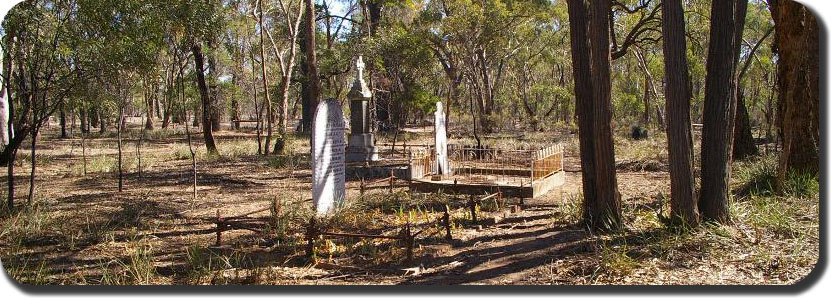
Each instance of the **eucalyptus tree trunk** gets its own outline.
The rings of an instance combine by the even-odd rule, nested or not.
[[[311,130],[312,119],[314,116],[314,112],[318,104],[320,95],[320,83],[317,65],[316,47],[315,26],[315,22],[316,16],[314,8],[314,1],[310,0],[304,0],[305,4],[305,15],[303,27],[303,35],[306,58],[306,74],[307,86],[306,94],[304,99],[303,112],[304,119],[308,118],[308,124],[304,120],[304,129],[308,131]]]
[[[739,88],[737,96],[737,109],[734,120],[734,138],[732,148],[732,156],[734,160],[742,160],[755,155],[759,153],[752,135],[749,114],[744,99],[744,92]]]
[[[202,129],[207,151],[209,155],[216,155],[218,152],[212,132],[211,105],[210,97],[204,74],[203,56],[200,44],[193,44],[192,49],[194,57],[197,78],[198,88],[200,92],[202,105],[202,123],[203,127]]]
[[[621,226],[621,202],[617,184],[614,154],[614,144],[611,125],[611,91],[610,64],[611,60],[610,45],[610,25],[611,1],[596,1],[591,4],[589,35],[589,40],[591,51],[591,68],[592,80],[595,84],[592,92],[594,104],[592,111],[593,118],[594,152],[596,179],[595,185],[596,193],[597,209],[589,212],[591,227],[606,230],[618,230]]]
[[[171,103],[169,94],[170,88],[171,84],[172,86],[171,79],[167,78],[168,74],[166,74],[165,83],[163,90],[163,99],[161,103],[164,104],[162,110],[161,114],[162,122],[161,126],[164,130],[170,125],[171,115]]]
[[[264,100],[263,105],[266,110],[266,123],[267,121],[266,136],[263,152],[264,156],[269,154],[272,135],[273,127],[273,110],[268,87],[268,78],[266,70],[266,66],[265,45],[263,19],[264,12],[262,0],[257,0],[260,7],[259,21],[260,29],[260,44],[261,66]]]
[[[732,153],[733,159],[744,159],[760,154],[754,140],[751,129],[749,113],[744,100],[744,86],[738,85],[737,91],[737,110],[735,114],[733,135],[734,134]],[[737,84],[741,83],[744,76],[754,58],[756,52],[766,39],[773,31],[774,27],[771,27],[758,42],[754,45],[746,56],[746,59],[738,73]],[[752,98],[756,98],[758,88],[756,88]]]
[[[87,133],[91,132],[89,131],[90,127],[98,127],[101,125],[100,122],[98,110],[96,107],[91,107],[85,112],[88,114],[87,118],[89,122],[87,126],[87,130],[86,133]]]
[[[146,118],[144,126],[144,129],[150,130],[154,129],[153,116],[154,104],[153,100],[151,87],[149,83],[146,83],[144,90],[144,97],[146,109]]]
[[[99,127],[99,133],[102,134],[106,131],[106,119],[103,117],[102,117],[100,109],[97,109],[97,119],[98,119],[100,124]]]
[[[117,135],[118,157],[118,191],[121,192],[123,191],[123,152],[122,147],[123,149],[122,133],[124,124],[123,120],[124,118],[124,106],[122,102],[119,108],[119,118],[117,122]]]
[[[60,137],[64,139],[70,137],[67,133],[66,109],[65,104],[61,104],[61,107],[58,108],[59,112],[59,120],[61,133]]]
[[[298,31],[302,18],[304,10],[298,10],[296,14],[296,18],[292,21],[290,7],[282,7],[285,15],[285,20],[289,28],[289,48],[288,50],[289,56],[282,70],[281,89],[281,100],[279,126],[278,128],[280,137],[275,143],[274,153],[279,154],[283,154],[285,149],[285,145],[287,141],[287,137],[289,117],[289,109],[288,105],[291,80],[293,74],[296,55],[296,47],[298,36]]]
[[[30,207],[34,202],[35,186],[36,162],[36,143],[39,131],[39,126],[34,126],[36,127],[32,130],[31,137],[31,168],[29,182],[29,193],[27,199],[27,203]]]
[[[140,136],[137,140],[136,145],[137,168],[137,174],[138,178],[142,178],[142,173],[141,152],[141,146],[146,133],[147,127],[142,127],[141,131]],[[149,113],[148,117],[150,118],[152,117],[152,113]]]
[[[614,161],[612,155],[612,144],[609,119],[604,123],[604,115],[609,116],[602,105],[609,107],[610,92],[609,65],[610,54],[609,45],[609,31],[607,15],[610,9],[609,3],[601,4],[593,4],[593,14],[601,13],[602,17],[589,20],[589,4],[583,0],[568,0],[568,8],[573,72],[575,81],[576,113],[578,117],[583,195],[583,213],[584,223],[591,229],[609,230],[620,227],[620,202],[615,181]],[[591,57],[590,49],[599,54]],[[605,85],[605,91],[597,90]],[[606,135],[599,135],[599,132],[606,132]],[[598,99],[603,96],[607,101]],[[605,125],[607,129],[598,128]]]
[[[690,114],[690,104],[692,96],[686,51],[685,28],[682,0],[662,0],[662,32],[666,82],[665,89],[667,122],[668,156],[670,167],[671,193],[670,207],[672,220],[688,224],[694,224],[698,222],[699,215],[697,206],[693,164],[693,149]]]
[[[727,0],[725,1],[713,1],[711,8],[711,23],[707,63],[706,87],[703,116],[701,173],[702,179],[701,193],[698,204],[703,220],[724,223],[729,222],[729,189],[732,137],[733,139],[733,127],[736,105],[736,67],[738,58],[741,34],[743,28],[747,4],[747,0]]]
[[[258,147],[257,149],[258,155],[263,155],[262,146],[262,110],[261,106],[263,105],[262,103],[258,105],[258,99],[257,84],[258,86],[257,78],[254,74],[252,77],[252,89],[254,105],[256,121],[256,128],[255,128]],[[249,54],[252,66],[256,64],[254,57],[253,51],[250,51]]]
[[[211,124],[211,131],[214,132],[221,130],[221,120],[223,112],[219,103],[219,88],[216,81],[217,74],[216,67],[216,60],[215,55],[206,55],[209,69],[209,76],[207,81],[208,85],[209,103],[209,116]]]
[[[588,17],[587,4],[582,0],[568,0],[568,9],[570,29],[570,38],[574,87],[576,102],[575,108],[578,119],[578,125],[579,143],[581,163],[584,219],[593,218],[590,212],[597,211],[595,184],[596,179],[594,153],[592,110],[593,105],[592,96],[593,83],[590,71],[590,65],[589,46],[587,34],[588,24]]]
[[[231,106],[232,114],[231,116],[233,128],[235,130],[240,130],[240,114],[239,103],[236,96],[231,96]],[[239,77],[236,73],[232,75],[232,81],[235,86],[240,86],[240,81]]]
[[[8,118],[1,120],[4,122],[0,125],[0,129],[5,131],[1,132],[3,139],[4,151],[0,159],[5,158],[8,152],[7,165],[7,207],[11,210],[14,206],[15,185],[14,178],[14,164],[18,147],[9,147],[9,144],[15,139],[13,126],[14,112],[14,101],[11,87],[10,80],[5,80],[5,78],[13,78],[13,61],[10,57],[2,62],[2,73],[5,84],[0,85],[2,88],[0,92],[5,98],[6,109],[8,110],[8,115],[2,115]],[[5,44],[8,50],[13,45],[7,41],[11,41],[14,34],[9,31],[5,37],[7,39]]]
[[[78,109],[78,113],[80,120],[80,131],[83,133],[87,132],[88,128],[88,116],[87,118],[88,113],[87,110],[82,107]]]
[[[775,43],[779,51],[780,58],[777,71],[777,80],[779,91],[776,122],[782,144],[776,183],[779,191],[783,191],[784,183],[788,172],[819,174],[819,149],[820,145],[819,128],[819,63],[819,24],[812,12],[799,3],[789,0],[772,0],[770,4],[776,30]]]
[[[306,30],[305,19],[309,17],[308,15],[304,15],[304,29],[299,31],[299,38],[300,40],[299,49],[302,54],[302,58],[298,63],[301,74],[300,90],[301,104],[301,132],[311,132],[312,120],[315,108],[310,97],[309,88],[310,82],[310,78],[308,75],[309,69],[307,59],[309,49],[308,48],[308,43],[306,40]]]

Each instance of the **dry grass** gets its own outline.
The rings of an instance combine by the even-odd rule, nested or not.
[[[191,200],[190,151],[179,129],[149,131],[142,149],[143,178],[136,176],[135,139],[126,143],[124,160],[126,192],[115,191],[116,153],[112,136],[95,136],[88,141],[87,177],[81,175],[80,139],[64,140],[44,138],[39,153],[38,191],[35,205],[0,208],[0,257],[11,276],[25,284],[204,284],[363,283],[660,284],[716,283],[720,284],[793,283],[808,274],[818,257],[818,215],[819,187],[817,177],[790,174],[786,192],[778,195],[771,186],[776,161],[771,155],[734,165],[732,223],[728,225],[705,224],[695,228],[668,226],[661,220],[668,210],[668,174],[663,168],[647,169],[641,166],[667,162],[662,133],[641,142],[617,136],[615,153],[619,161],[635,161],[637,167],[618,168],[626,230],[612,234],[592,235],[577,226],[581,218],[580,173],[570,172],[562,197],[555,192],[496,224],[473,223],[465,202],[444,194],[412,194],[399,187],[389,194],[386,188],[374,189],[360,197],[357,182],[348,182],[348,202],[341,211],[321,219],[323,226],[332,231],[396,235],[408,222],[423,233],[415,254],[425,269],[422,275],[402,275],[404,247],[395,240],[345,238],[315,241],[317,267],[309,267],[304,257],[305,225],[312,213],[309,195],[308,138],[290,138],[285,156],[257,156],[257,144],[251,133],[219,132],[218,137],[219,156],[207,156],[200,139],[194,139],[198,166],[198,199]],[[265,207],[272,209],[250,216],[262,220],[263,234],[236,230],[223,233],[223,246],[215,247],[212,218],[219,209],[225,217]],[[490,146],[534,145],[563,139],[569,165],[577,165],[578,141],[568,135],[533,133],[514,143],[509,135],[487,139]],[[446,205],[451,209],[453,246],[442,241],[444,231],[436,222]],[[508,209],[488,200],[476,208],[481,219],[506,216]],[[430,142],[430,134],[405,133],[408,143]],[[18,190],[25,193],[26,177],[19,177]],[[17,176],[25,176],[29,168],[19,167]],[[125,136],[138,137],[135,128]],[[27,166],[25,157],[18,164]],[[473,142],[466,138],[455,142]]]

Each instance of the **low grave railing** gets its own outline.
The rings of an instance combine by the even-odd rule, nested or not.
[[[451,166],[454,176],[467,177],[475,181],[480,180],[520,186],[532,186],[536,181],[547,177],[563,170],[563,150],[561,145],[553,145],[538,149],[513,149],[468,147],[456,145],[448,145],[448,153]],[[410,152],[411,170],[414,178],[420,178],[436,173],[436,157],[433,147],[415,149]]]
[[[563,170],[563,149],[561,145],[554,145],[535,151],[533,155],[531,166],[532,181],[544,178]]]
[[[436,173],[436,159],[433,148],[429,147],[413,148],[409,153],[411,177],[415,179],[424,177]]]

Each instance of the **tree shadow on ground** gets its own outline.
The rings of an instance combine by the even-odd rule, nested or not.
[[[428,261],[419,261],[426,269],[435,268],[448,268],[441,271],[412,277],[405,280],[401,284],[441,284],[445,285],[475,283],[495,283],[491,280],[511,274],[518,274],[551,263],[556,260],[584,254],[598,255],[598,240],[586,231],[575,226],[556,226],[531,231],[494,237],[486,236],[472,239],[461,245],[472,247],[451,256],[433,259]],[[667,230],[658,229],[635,233],[624,233],[615,236],[604,243],[607,247],[625,244],[636,247],[645,245],[667,234]],[[478,249],[475,244],[491,242],[496,240],[522,240],[507,245]],[[632,257],[639,260],[648,258],[648,254],[642,254]],[[593,263],[597,269],[600,261]],[[459,264],[456,268],[448,265]],[[580,272],[590,273],[596,270]]]

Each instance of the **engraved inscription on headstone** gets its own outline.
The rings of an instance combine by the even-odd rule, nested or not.
[[[345,194],[345,150],[346,146],[345,133],[345,123],[340,102],[336,99],[331,98],[320,102],[315,111],[312,136],[312,183],[313,201],[317,215],[323,215],[338,207],[344,202]]]
[[[436,173],[440,175],[447,175],[451,174],[451,170],[448,158],[446,126],[446,116],[443,107],[442,102],[437,102],[436,105],[435,120],[434,124],[435,128],[435,150],[437,167]]]

